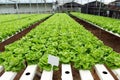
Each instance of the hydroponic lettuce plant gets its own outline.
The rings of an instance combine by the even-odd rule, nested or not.
[[[118,19],[114,19],[106,17],[99,16],[87,14],[85,14],[79,13],[75,12],[70,13],[79,18],[85,19],[83,20],[89,21],[105,29],[105,30],[112,31],[114,33],[116,33],[120,35],[120,20]]]
[[[111,48],[104,45],[102,41],[101,41],[88,31],[82,26],[80,25],[68,16],[68,15],[60,13],[58,14],[59,13],[56,14],[37,27],[33,30],[31,31],[24,37],[20,40],[13,43],[13,44],[6,46],[6,51],[1,54],[0,55],[0,65],[4,65],[7,71],[20,71],[24,66],[23,62],[26,61],[29,65],[33,64],[37,64],[40,68],[40,69],[49,70],[51,69],[51,65],[47,63],[49,53],[50,54],[56,56],[60,58],[60,62],[61,64],[63,63],[67,64],[74,63],[74,67],[78,69],[90,69],[96,64],[106,64],[108,67],[113,68],[119,68],[120,66],[120,55],[112,50]],[[21,65],[17,65],[16,66],[17,62],[13,63],[15,62],[8,61],[8,59],[20,61],[19,64]],[[13,64],[8,64],[11,63]]]

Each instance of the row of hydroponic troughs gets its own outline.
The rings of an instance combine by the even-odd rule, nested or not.
[[[9,19],[12,21],[5,22],[1,22],[0,25],[0,42],[4,41],[5,40],[9,37],[13,35],[17,32],[21,31],[26,28],[35,23],[36,22],[37,22],[49,16],[51,14],[39,14],[41,15],[35,14],[23,14],[25,15],[21,14],[22,18],[21,16],[20,19],[15,20]],[[0,20],[2,21],[6,20],[5,21],[8,19],[9,21],[8,17],[5,16],[7,15],[3,15],[2,17],[0,15],[0,19],[1,18],[6,17],[3,19]],[[9,18],[13,18],[11,17],[15,16],[17,15],[10,15]],[[12,19],[17,19],[15,17]]]
[[[0,20],[1,18],[0,23],[4,23],[13,21],[17,20],[31,16],[36,15],[34,14],[18,14],[20,15],[16,14],[9,14],[5,15],[0,15]]]
[[[102,41],[101,41],[96,37],[88,31],[81,25],[76,22],[71,18],[67,15],[63,13],[56,13],[58,14],[54,14],[54,15],[31,31],[25,36],[21,39],[7,46],[5,52],[1,53],[0,56],[0,65],[3,65],[7,71],[19,71],[23,69],[25,67],[23,62],[26,61],[28,65],[36,64],[41,68],[39,69],[49,70],[51,69],[51,65],[47,63],[49,53],[50,54],[56,56],[60,58],[60,63],[66,63],[64,64],[73,63],[74,67],[78,69],[90,69],[96,64],[105,64],[110,68],[119,68],[120,66],[120,55],[112,50],[111,48],[104,45]],[[54,68],[57,69],[57,67]]]
[[[108,17],[104,17],[95,15],[86,14],[74,12],[71,13],[71,14],[79,18],[90,22],[99,26],[99,27],[104,29],[104,30],[112,32],[114,34],[118,34],[116,35],[120,36],[120,20],[118,19],[113,19]]]

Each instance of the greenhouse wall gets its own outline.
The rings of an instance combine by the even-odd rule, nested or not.
[[[46,6],[45,8],[45,4],[38,4],[38,6],[37,8],[37,4],[32,4],[30,8],[30,4],[19,4],[18,7],[19,7],[17,12],[16,5],[14,4],[0,4],[0,14],[8,14],[21,13],[51,13],[53,9],[52,10],[53,7],[52,6],[54,5],[50,4],[46,4]]]

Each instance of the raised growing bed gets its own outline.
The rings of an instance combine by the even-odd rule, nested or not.
[[[113,33],[120,36],[120,20],[118,19],[117,19],[106,17],[94,15],[86,14],[74,12],[71,13],[71,14],[79,18],[92,23],[97,25],[101,28],[102,28],[107,31],[110,31],[110,33]]]
[[[33,24],[27,28],[21,31],[10,37],[4,41],[0,43],[0,52],[3,52],[5,50],[5,46],[14,42],[17,40],[18,40],[24,36],[34,28],[41,23],[48,19],[50,16],[47,17]]]
[[[113,47],[113,50],[119,53],[120,53],[120,36],[113,33],[109,31],[106,31],[98,26],[94,24],[84,20],[76,17],[77,16],[73,16],[71,13],[70,15],[74,20],[83,25],[86,29],[90,31],[97,37],[104,42],[104,44],[111,47],[112,49]]]
[[[47,17],[51,14],[40,14],[39,16],[39,14],[35,16],[27,17],[27,18],[14,21],[3,23],[0,24],[0,42],[4,41],[5,40],[9,37],[15,34],[17,33],[15,32],[20,32],[22,30],[35,23],[46,17]]]

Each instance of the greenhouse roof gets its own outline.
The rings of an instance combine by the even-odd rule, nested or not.
[[[9,4],[14,3],[17,1],[19,2],[17,3],[44,3],[44,0],[0,0],[0,4],[1,4],[9,3],[7,4],[11,3]],[[88,0],[50,0],[46,0],[46,3],[52,3],[58,1],[59,4],[62,4],[74,1],[75,2],[82,4],[84,4],[88,3],[88,1]],[[102,0],[103,3],[107,4],[116,0],[104,0],[104,3]],[[95,1],[97,1],[95,0],[89,0],[89,1],[90,2]],[[98,2],[99,1],[101,0],[97,0]]]
[[[13,4],[17,2],[20,3],[25,3],[23,4],[28,3],[45,3],[44,0],[0,0],[0,4]],[[46,0],[46,3],[51,3],[56,2],[51,0]]]

